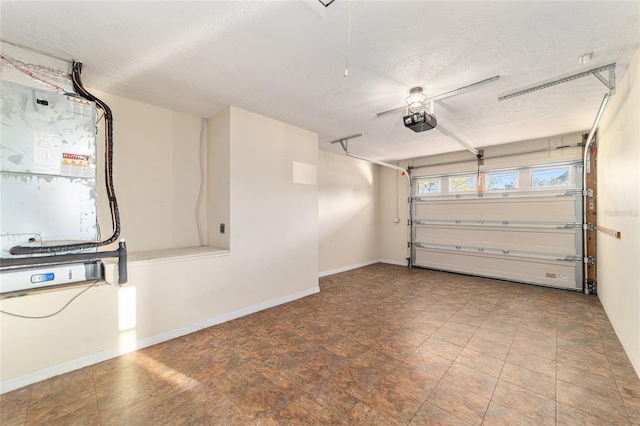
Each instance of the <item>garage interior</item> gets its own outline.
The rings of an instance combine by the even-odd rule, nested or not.
[[[0,300],[0,424],[640,424],[640,86],[640,2],[394,2],[297,0],[277,2],[1,2],[0,9],[2,104],[2,288]],[[23,159],[10,144],[15,133],[32,137],[27,149],[39,174],[65,173],[65,160],[82,160],[83,173],[95,170],[92,212],[79,222],[92,241],[103,239],[101,277],[64,285],[10,288],[15,268],[6,266],[17,245],[47,245],[49,236],[20,210],[46,212],[54,228],[76,213],[72,193],[60,188],[33,202],[18,188],[28,178],[14,179]],[[43,133],[55,108],[88,118],[95,147],[87,158],[64,149],[62,169]],[[122,254],[123,242],[105,240],[115,226],[111,181],[117,195],[119,237],[126,239],[128,261],[119,263],[107,253]],[[59,178],[44,177],[37,191]]]

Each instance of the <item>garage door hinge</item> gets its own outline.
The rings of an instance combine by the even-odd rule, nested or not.
[[[564,259],[565,261],[569,261],[578,262],[582,261],[584,259],[580,256],[576,255],[567,255]]]
[[[594,197],[594,193],[593,189],[585,189],[587,190],[583,190],[583,196],[590,197],[588,198],[592,198]]]
[[[595,294],[597,289],[597,282],[595,281],[589,280],[588,279],[586,284],[590,294]]]
[[[595,264],[595,258],[592,256],[585,256],[583,260],[585,264],[589,264],[590,265]]]
[[[587,224],[583,224],[583,230],[589,231],[593,231],[595,230],[594,225],[593,223],[585,223]]]
[[[568,223],[564,225],[564,228],[567,229],[582,229],[583,227],[581,223],[578,223],[574,222],[572,223]],[[560,226],[559,228],[561,228]]]

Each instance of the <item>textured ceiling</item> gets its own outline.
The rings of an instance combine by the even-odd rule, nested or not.
[[[500,80],[436,104],[435,115],[444,127],[475,148],[590,129],[606,87],[591,76],[499,103],[498,96],[615,62],[617,78],[621,78],[640,40],[640,1],[530,2],[472,2],[353,1],[351,5],[351,33],[348,77],[344,76],[350,1],[337,0],[324,10],[313,2],[295,1],[122,2],[54,2],[0,1],[0,39],[65,60],[77,59],[83,61],[83,79],[87,87],[206,118],[230,104],[317,132],[321,149],[339,152],[341,148],[328,142],[357,132],[364,135],[350,142],[350,151],[380,160],[395,160],[459,150],[460,146],[435,131],[415,133],[403,127],[401,113],[375,118],[377,113],[403,105],[410,87],[423,86],[428,96],[436,95],[500,74]],[[592,51],[594,57],[586,64],[578,64],[578,57]]]

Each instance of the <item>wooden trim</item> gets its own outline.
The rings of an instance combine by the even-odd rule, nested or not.
[[[587,264],[587,276],[584,278],[588,281],[597,282],[597,233],[595,229],[597,229],[597,176],[597,133],[592,143],[589,155],[589,164],[590,172],[586,176],[586,182],[587,184],[585,189],[589,189],[593,190],[593,197],[586,197],[586,219],[587,223],[592,223],[594,226],[594,231],[587,231],[587,251],[586,256],[595,258],[594,264]],[[586,143],[587,134],[585,134],[582,141]],[[584,174],[588,170],[583,170]]]
[[[601,226],[597,226],[597,230],[613,237],[619,239],[621,238],[621,234],[620,231],[616,231],[612,229]]]

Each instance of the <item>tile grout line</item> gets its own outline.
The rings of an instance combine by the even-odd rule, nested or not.
[[[599,326],[597,326],[599,340],[605,352],[605,356],[606,356],[610,371],[618,392],[618,396],[619,396],[623,406],[625,409],[627,417],[629,424],[633,424],[631,414],[623,397],[622,396],[616,375],[611,367],[612,362],[609,358],[608,352],[606,348],[603,343],[602,334]]]
[[[507,363],[507,359],[512,347],[515,340],[515,336],[516,336],[522,320],[522,316],[524,315],[524,311],[520,314],[519,318],[518,323],[516,330],[509,346],[509,351],[508,349],[507,354],[503,363],[495,385],[490,398],[489,399],[489,404],[490,406],[492,401],[493,403],[493,397],[495,393],[495,391],[501,379],[500,378],[504,369],[505,364]],[[484,423],[484,419],[483,417],[483,422],[481,423]],[[487,410],[488,412],[488,408],[487,406]],[[486,414],[485,412],[485,416],[486,418]]]
[[[555,367],[555,397],[554,399],[555,403],[554,417],[554,422],[557,426],[558,420],[558,403],[559,405],[558,396],[558,333],[558,308],[560,307],[556,306],[556,333],[555,344],[556,348]]]
[[[520,316],[514,337],[509,347],[509,351],[507,353],[507,359],[506,357],[501,370],[500,375],[497,382],[491,397],[490,402],[493,402],[493,395],[495,394],[495,390],[498,384],[501,379],[502,372],[507,361],[508,355],[511,351],[514,342],[519,330],[521,326],[522,320],[525,314],[530,308],[528,305],[528,303],[532,297],[530,295],[527,299],[527,306],[522,312]],[[533,419],[527,415],[518,411],[519,410],[514,410],[519,414],[533,421],[538,422],[536,419]],[[504,381],[527,391],[530,391],[527,389],[512,383]],[[555,408],[554,410],[554,424],[558,423],[555,419]],[[557,410],[557,404],[558,403],[554,404]],[[506,408],[511,410],[511,408],[507,407]],[[557,349],[556,351],[556,358],[557,356]],[[557,369],[557,362],[556,364],[556,371]],[[557,331],[556,334],[557,336]],[[538,392],[533,392],[536,393]]]

